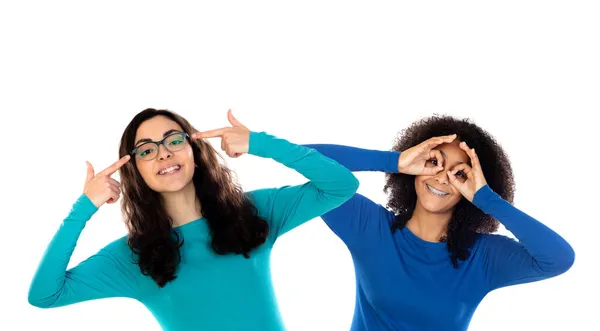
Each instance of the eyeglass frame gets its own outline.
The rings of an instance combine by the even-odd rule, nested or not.
[[[150,159],[142,159],[142,158],[138,156],[139,159],[145,161],[150,161],[156,158],[158,155],[159,150],[161,145],[168,151],[172,153],[173,153],[165,143],[168,138],[175,135],[183,135],[184,143],[188,141],[190,137],[188,133],[184,132],[173,132],[163,138],[162,140],[158,141],[146,141],[139,145],[139,146],[134,148],[129,154],[133,157],[137,156],[137,153],[138,149],[146,144],[152,143],[156,145],[157,147],[157,151],[156,156]]]

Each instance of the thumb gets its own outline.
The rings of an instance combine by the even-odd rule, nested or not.
[[[88,182],[94,177],[95,173],[93,167],[90,162],[86,161],[87,168],[86,183]]]
[[[233,116],[231,109],[229,109],[227,114],[228,118],[228,119],[230,123],[233,127],[245,127],[244,125]]]

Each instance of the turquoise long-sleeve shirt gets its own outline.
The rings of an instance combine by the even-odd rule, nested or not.
[[[119,297],[135,299],[148,308],[164,331],[243,330],[277,331],[285,329],[277,304],[270,272],[270,253],[277,238],[296,227],[337,207],[352,197],[358,188],[358,180],[349,170],[314,150],[264,133],[250,132],[249,154],[274,160],[300,173],[310,181],[302,185],[254,190],[246,193],[257,207],[260,216],[267,220],[270,230],[266,243],[252,251],[248,260],[241,255],[218,255],[210,248],[209,229],[205,218],[174,228],[185,240],[181,250],[182,261],[175,280],[160,289],[150,277],[142,274],[127,243],[127,235],[110,243],[76,266],[66,270],[82,230],[98,210],[84,194],[79,197],[49,244],[30,285],[29,304],[42,308],[54,308],[91,300]]]

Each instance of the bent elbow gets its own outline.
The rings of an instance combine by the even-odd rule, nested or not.
[[[28,303],[32,306],[45,309],[54,307],[55,302],[56,302],[55,296],[47,297],[41,295],[34,287],[29,290],[28,297]]]
[[[575,254],[574,250],[571,245],[567,244],[564,250],[560,256],[557,260],[557,268],[560,274],[567,272],[573,265],[575,261]]]
[[[357,192],[360,185],[360,183],[358,179],[354,174],[350,172],[348,176],[344,181],[344,185],[340,187],[340,189],[338,192],[337,196],[344,202],[352,198]]]
[[[360,182],[356,176],[351,172],[350,171],[349,187],[350,187],[348,196],[351,197],[357,192],[360,185]]]
[[[540,266],[543,271],[550,277],[554,277],[565,273],[570,270],[573,265],[575,261],[575,253],[572,247],[567,243],[564,248],[554,254],[552,261],[548,263],[543,267]]]
[[[30,291],[28,297],[28,303],[32,306],[36,307],[37,308],[49,308],[50,306],[46,301],[35,295]]]

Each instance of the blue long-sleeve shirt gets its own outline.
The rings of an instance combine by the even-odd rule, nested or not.
[[[181,262],[176,279],[160,289],[149,276],[144,276],[134,261],[126,236],[118,239],[104,247],[97,253],[71,269],[66,269],[82,230],[98,209],[82,194],[61,224],[45,253],[30,286],[29,301],[32,305],[43,308],[61,307],[84,301],[116,297],[133,298],[148,308],[165,331],[216,330],[280,331],[285,329],[278,310],[270,273],[270,254],[275,241],[284,233],[338,206],[352,196],[358,188],[358,180],[349,170],[311,149],[262,133],[251,132],[249,154],[272,159],[304,175],[309,181],[302,185],[262,189],[246,192],[269,225],[269,233],[266,243],[252,251],[248,260],[241,255],[218,255],[211,249],[208,223],[202,218],[175,228],[185,241],[181,249]]]
[[[356,300],[352,326],[353,331],[373,330],[420,331],[461,331],[467,329],[476,308],[487,293],[502,287],[541,280],[556,276],[568,270],[574,262],[574,250],[564,239],[545,225],[515,207],[503,199],[486,185],[475,193],[473,204],[502,223],[519,241],[497,234],[480,234],[467,260],[460,263],[457,269],[452,266],[446,244],[424,241],[411,232],[407,227],[392,233],[390,227],[395,215],[382,206],[359,194],[335,209],[321,216],[327,225],[348,247],[354,263],[356,280]],[[397,174],[399,152],[362,149],[340,145],[312,144],[306,145],[341,163],[352,171],[379,171]]]

